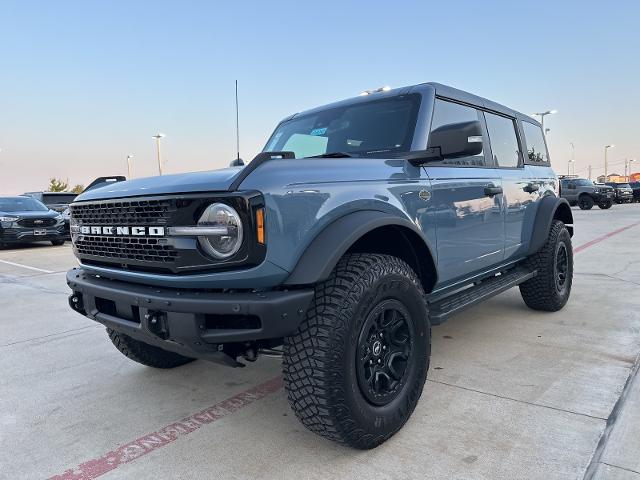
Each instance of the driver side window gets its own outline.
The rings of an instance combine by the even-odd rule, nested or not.
[[[444,126],[472,121],[481,121],[480,117],[481,113],[476,109],[468,106],[436,98],[434,108],[431,126],[431,132]],[[449,165],[460,166],[481,167],[486,166],[484,150],[477,155],[458,158],[450,158],[435,162],[430,162],[430,165]],[[485,140],[483,137],[483,145]]]

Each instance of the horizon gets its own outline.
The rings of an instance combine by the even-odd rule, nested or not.
[[[603,173],[604,145],[611,144],[608,173],[624,174],[624,159],[639,159],[630,170],[640,173],[640,137],[636,133],[640,96],[635,90],[640,69],[637,52],[640,36],[634,24],[640,9],[633,1],[609,5],[605,11],[586,8],[581,2],[531,2],[516,5],[500,1],[479,10],[474,2],[432,6],[413,1],[367,8],[332,1],[305,12],[293,1],[272,5],[245,1],[245,8],[194,1],[179,5],[163,0],[148,6],[120,1],[107,4],[27,2],[7,1],[0,8],[0,56],[5,74],[0,77],[0,164],[6,183],[0,194],[15,194],[46,189],[51,177],[68,179],[70,188],[77,184],[86,185],[98,176],[127,175],[127,155],[132,155],[133,178],[157,174],[154,134],[163,132],[162,148],[166,174],[225,168],[236,155],[234,81],[239,80],[240,154],[246,163],[259,152],[279,120],[290,114],[357,95],[361,91],[385,85],[395,88],[434,80],[479,95],[527,114],[555,109],[559,112],[544,118],[552,164],[557,174],[566,174],[572,142],[575,146],[575,173],[585,177],[591,164],[594,180]],[[380,7],[396,15],[380,15]]]

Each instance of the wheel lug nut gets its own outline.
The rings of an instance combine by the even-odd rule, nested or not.
[[[378,364],[382,363],[381,362],[381,359],[378,359]]]
[[[386,346],[384,344],[382,348],[384,350],[386,350]]]

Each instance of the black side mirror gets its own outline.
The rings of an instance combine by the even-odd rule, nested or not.
[[[471,121],[444,125],[432,131],[429,137],[429,149],[418,152],[413,152],[405,157],[413,163],[417,165],[431,161],[440,160],[448,158],[455,158],[473,156],[480,154],[483,150],[483,137],[481,125],[479,121]]]
[[[442,158],[454,158],[472,156],[480,154],[483,149],[483,138],[481,125],[479,121],[464,122],[444,125],[432,131],[429,138],[429,147],[439,147]]]

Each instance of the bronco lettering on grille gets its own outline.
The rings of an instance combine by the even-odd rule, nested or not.
[[[78,231],[82,234],[95,235],[140,236],[150,236],[157,237],[166,235],[164,227],[128,226],[80,226]]]

